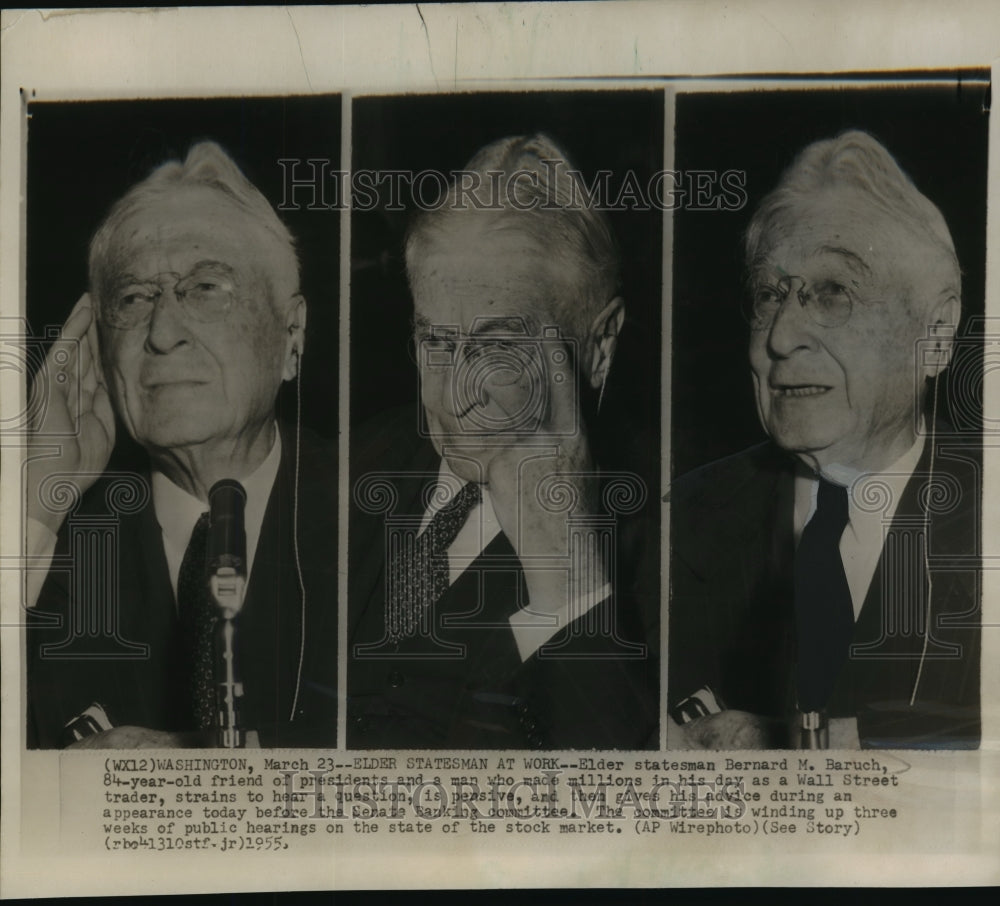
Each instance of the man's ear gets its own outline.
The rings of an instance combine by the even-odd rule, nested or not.
[[[598,314],[591,323],[587,336],[587,347],[584,354],[589,357],[589,382],[594,389],[600,388],[606,379],[616,350],[618,338],[625,316],[624,301],[621,296],[616,296]]]
[[[286,340],[284,366],[282,376],[284,380],[292,380],[298,375],[301,364],[301,358],[303,354],[307,309],[306,301],[301,294],[295,294],[289,301],[285,318]]]
[[[961,312],[961,306],[958,297],[953,294],[948,294],[932,306],[928,321],[931,342],[929,351],[924,357],[924,369],[927,377],[936,377],[949,365]]]

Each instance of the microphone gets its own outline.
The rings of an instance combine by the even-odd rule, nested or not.
[[[207,554],[210,589],[213,598],[220,608],[225,619],[232,619],[238,614],[242,606],[246,582],[246,537],[244,523],[246,493],[239,481],[224,479],[215,483],[209,491],[210,517]]]
[[[244,523],[246,491],[237,480],[223,479],[214,484],[209,492],[210,518],[207,555],[210,594],[220,610],[220,618],[216,622],[213,641],[216,696],[216,740],[219,748],[241,748],[246,746],[246,732],[240,722],[240,706],[243,690],[238,671],[235,619],[243,605],[246,586],[246,537]]]

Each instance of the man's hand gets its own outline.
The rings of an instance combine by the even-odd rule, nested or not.
[[[30,429],[27,476],[28,491],[27,514],[56,533],[63,522],[63,514],[53,512],[42,504],[40,489],[45,479],[55,473],[80,474],[78,485],[81,495],[106,468],[115,439],[114,416],[100,365],[96,317],[89,295],[85,293],[76,304],[61,331],[60,340],[53,344],[35,381],[43,381],[48,394]]]
[[[787,730],[781,722],[765,718],[744,711],[729,710],[697,718],[685,724],[679,724],[670,719],[667,728],[667,749],[708,749],[713,750],[787,748],[789,744],[785,737]],[[832,718],[829,723],[829,749],[855,750],[860,748],[856,718]]]
[[[775,735],[777,728],[772,721],[744,711],[728,710],[694,719],[682,725],[670,720],[667,727],[667,749],[705,749],[714,750],[763,749],[775,747]]]
[[[120,726],[84,738],[70,745],[67,749],[144,749],[200,747],[202,743],[200,733],[172,733],[134,726]]]
[[[512,438],[510,445],[499,447],[487,463],[486,476],[491,499],[500,525],[521,560],[532,608],[536,612],[559,609],[590,590],[596,590],[606,582],[603,562],[582,563],[577,570],[531,568],[531,559],[544,557],[565,559],[569,555],[567,521],[569,515],[595,513],[598,505],[598,481],[578,403],[576,376],[572,373],[571,358],[567,355],[559,365],[546,360],[547,403],[537,432]]]

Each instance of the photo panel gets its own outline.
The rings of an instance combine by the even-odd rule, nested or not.
[[[37,427],[27,458],[26,545],[37,561],[27,581],[27,747],[159,745],[336,746],[337,621],[339,209],[314,203],[295,185],[304,161],[322,159],[339,168],[342,102],[336,94],[307,97],[256,97],[30,103],[27,108],[26,299],[29,414]],[[211,596],[194,574],[214,576]]]
[[[980,629],[984,349],[991,339],[984,315],[989,81],[932,80],[785,87],[680,94],[676,110],[676,167],[734,180],[733,205],[711,208],[690,194],[674,213],[672,344],[671,575],[668,708],[680,730],[667,745],[719,748],[977,748],[980,740]],[[812,519],[843,505],[842,522]],[[827,532],[832,542],[817,542],[810,526]]]
[[[645,748],[658,745],[660,387],[663,207],[658,201],[664,154],[664,93],[658,90],[615,89],[357,97],[352,108],[350,479],[347,747],[352,748]],[[458,523],[449,536],[436,519]]]

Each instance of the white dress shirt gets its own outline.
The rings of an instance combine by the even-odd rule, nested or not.
[[[154,470],[152,474],[152,497],[155,515],[161,531],[171,584],[176,602],[179,571],[194,527],[200,516],[208,510],[207,504],[183,490],[160,472]],[[278,471],[281,455],[280,432],[276,431],[274,443],[268,455],[251,475],[238,479],[244,488],[247,496],[244,518],[247,547],[247,580],[249,584],[256,549],[266,508]]]
[[[859,616],[881,555],[886,533],[893,520],[900,498],[922,455],[925,440],[922,434],[913,446],[885,471],[863,473],[835,465],[824,469],[824,477],[848,489],[849,521],[841,537],[839,547],[851,595],[855,619]],[[813,473],[800,463],[795,479],[794,500],[794,531],[797,544],[805,526],[816,511],[819,482]]]
[[[186,493],[158,471],[153,471],[151,480],[154,511],[161,531],[175,603],[180,567],[195,524],[202,513],[207,512],[207,504]],[[249,581],[264,514],[280,463],[281,451],[280,431],[275,431],[275,441],[269,454],[258,468],[241,482],[247,494],[244,522],[247,541],[247,581]],[[47,574],[57,542],[57,536],[43,524],[29,517],[27,521],[27,553],[33,567],[25,571],[25,594],[27,607],[34,607]]]
[[[611,595],[611,587],[607,582],[599,589],[581,596],[571,604],[567,601],[542,613],[532,611],[530,604],[521,608],[508,619],[522,662],[526,661],[542,646],[573,620],[578,619]],[[449,563],[449,584],[453,584],[478,557],[501,531],[487,486],[481,486],[481,502],[474,507],[447,552]],[[421,531],[426,529],[434,515],[448,504],[466,483],[449,468],[446,460],[442,459],[438,477],[438,492],[433,495],[422,519]]]

